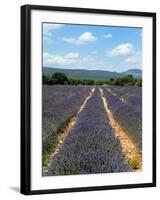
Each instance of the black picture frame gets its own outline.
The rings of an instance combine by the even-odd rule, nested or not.
[[[41,194],[57,193],[74,192],[86,191],[105,190],[119,189],[152,187],[156,187],[156,13],[144,12],[130,11],[112,10],[96,9],[84,8],[62,7],[53,6],[35,5],[25,5],[21,7],[21,184],[21,193],[26,195]],[[152,98],[153,102],[152,109],[153,107],[153,131],[152,135],[153,139],[153,146],[152,153],[153,157],[152,164],[152,183],[131,184],[106,186],[83,187],[75,188],[67,188],[43,190],[31,190],[31,116],[31,69],[31,16],[31,11],[33,10],[57,11],[87,13],[98,14],[122,15],[124,16],[134,16],[151,17],[153,21],[152,33],[153,33],[152,45],[153,49],[152,55],[153,57],[153,61],[152,65],[153,69],[153,94]]]

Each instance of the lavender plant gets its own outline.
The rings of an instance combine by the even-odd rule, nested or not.
[[[98,89],[97,87],[92,97],[88,100],[84,108],[81,113],[79,113],[76,124],[70,131],[59,151],[55,156],[52,161],[49,170],[49,175],[63,175],[84,174],[103,173],[122,172],[126,172],[131,171],[130,167],[125,162],[122,152],[121,146],[119,140],[115,136],[114,132],[109,123],[108,117],[104,109],[103,103]]]
[[[140,92],[139,90],[137,95],[130,95],[134,93],[135,93],[136,87],[117,87],[109,87],[110,90],[108,90],[108,87],[103,87],[104,94],[108,102],[110,108],[115,118],[121,125],[129,134],[130,136],[135,142],[139,147],[141,150],[142,146],[142,103],[141,90]],[[124,99],[124,94],[123,96],[124,100],[122,101],[119,96],[118,89],[120,90],[120,93],[123,89],[123,93],[126,95]],[[123,88],[122,89],[122,90],[119,89]]]
[[[58,133],[61,128],[69,121],[71,117],[75,116],[80,106],[88,95],[91,90],[91,87],[87,86],[86,87],[80,86],[71,86],[54,85],[50,86],[43,86],[42,97],[43,98],[42,102],[43,106],[42,111],[43,111],[42,116],[42,144],[43,160],[44,162],[46,155],[47,157],[49,150],[54,148],[58,142]]]

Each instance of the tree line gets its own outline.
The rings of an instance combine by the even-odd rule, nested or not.
[[[142,79],[137,79],[132,76],[133,75],[128,75],[124,77],[120,78],[112,78],[108,80],[96,80],[78,79],[74,79],[67,76],[66,74],[57,72],[50,76],[44,75],[43,76],[43,85],[105,85],[122,86],[136,86],[141,87],[142,85]]]

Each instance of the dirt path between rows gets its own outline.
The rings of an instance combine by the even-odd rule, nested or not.
[[[142,158],[139,150],[136,144],[132,141],[128,135],[129,134],[125,131],[123,129],[120,125],[115,119],[113,115],[111,110],[109,109],[108,105],[107,100],[104,96],[103,91],[100,87],[99,89],[101,94],[101,96],[104,106],[104,108],[108,116],[109,120],[109,122],[114,131],[116,136],[119,140],[121,144],[122,148],[122,151],[126,160],[134,171],[141,171],[142,169]]]
[[[56,147],[51,153],[49,157],[48,165],[44,170],[43,168],[43,173],[46,175],[48,172],[48,170],[52,160],[53,160],[55,156],[60,150],[61,146],[71,130],[75,125],[77,121],[78,114],[81,113],[85,106],[88,100],[92,97],[94,90],[95,92],[95,87],[94,89],[93,87],[90,93],[85,99],[83,103],[80,107],[78,111],[77,112],[76,116],[71,118],[67,124],[61,131],[61,132],[58,133],[59,137],[58,135],[58,143]]]

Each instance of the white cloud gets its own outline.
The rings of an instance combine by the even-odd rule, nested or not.
[[[142,56],[140,52],[136,52],[135,54],[125,59],[125,61],[124,61],[127,65],[133,67],[131,66],[136,67],[141,67],[142,65]]]
[[[79,57],[79,53],[77,52],[74,53],[72,52],[69,53],[64,56],[64,57],[68,59],[72,59],[77,58]]]
[[[43,41],[49,44],[53,42],[53,38],[47,36],[43,36]]]
[[[108,56],[113,57],[118,56],[122,56],[131,55],[135,53],[134,48],[134,46],[132,44],[128,43],[123,43],[119,45],[114,48],[108,52],[107,53]]]
[[[68,43],[76,43],[76,39],[72,37],[68,38],[63,37],[62,40]]]
[[[60,28],[64,26],[63,24],[58,24],[44,23],[43,26],[43,34],[46,36],[52,36],[52,33],[50,32],[51,30]]]
[[[107,63],[107,62],[102,60],[98,60],[95,56],[87,55],[89,56],[80,57],[78,52],[71,52],[64,55],[58,55],[46,53],[43,53],[43,66],[55,67],[56,66],[58,68],[75,69],[98,70],[106,70],[113,71],[113,65],[112,67],[111,63]]]
[[[112,38],[112,34],[105,34],[107,35],[103,35],[103,37],[109,39],[107,38]]]
[[[83,43],[84,42],[91,42],[96,40],[97,39],[93,34],[89,32],[86,32],[84,33],[77,39]]]
[[[52,43],[53,41],[53,36],[51,31],[55,29],[56,29],[60,28],[64,26],[63,24],[58,24],[44,23],[43,26],[43,40],[48,43]]]
[[[77,38],[72,37],[68,38],[62,38],[62,40],[68,43],[77,44],[84,44],[90,42],[96,41],[98,39],[90,32],[86,32],[84,33]]]
[[[111,63],[105,62],[107,61],[97,59],[95,56],[89,55],[88,56],[80,57],[77,59],[76,65],[74,64],[73,66],[69,66],[69,67],[73,67],[75,69],[76,66],[76,69],[80,69],[93,70],[111,70],[112,72],[113,66],[112,67]]]
[[[136,64],[137,62],[137,58],[135,56],[131,56],[133,57],[130,57],[126,59],[125,60],[126,63],[132,64]]]
[[[56,64],[60,65],[67,64],[71,64],[75,63],[78,57],[79,57],[79,53],[77,52],[73,53],[75,52],[71,52],[62,56],[60,55],[50,54],[45,52],[44,54],[43,52],[43,65],[52,65]]]
[[[94,57],[89,55],[84,57],[80,57],[78,52],[71,52],[64,55],[58,55],[46,53],[43,53],[43,65],[49,66],[51,67],[57,65],[57,67],[61,68],[78,69],[93,69],[91,70],[98,69],[100,67],[106,67],[106,63],[102,62],[104,61],[99,61]]]

